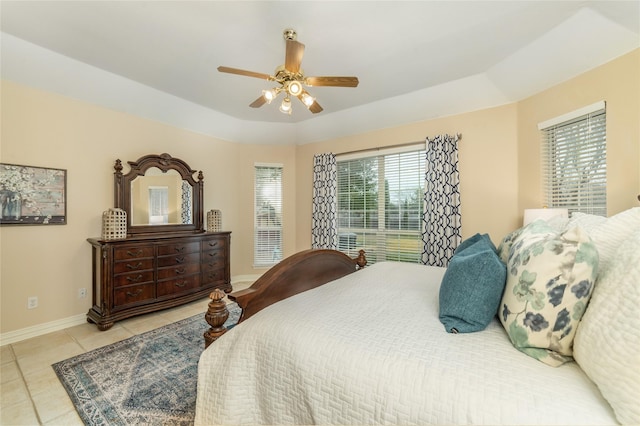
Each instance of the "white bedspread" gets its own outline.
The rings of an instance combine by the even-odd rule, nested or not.
[[[612,410],[596,388],[574,362],[554,368],[533,359],[513,348],[497,319],[483,332],[468,334],[447,334],[438,319],[438,289],[445,269],[405,263],[385,262],[376,264],[354,274],[272,305],[233,329],[204,351],[199,361],[196,424],[579,424],[616,424]]]

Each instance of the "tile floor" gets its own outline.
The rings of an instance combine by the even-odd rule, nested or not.
[[[100,332],[95,325],[87,323],[1,347],[0,403],[0,425],[83,425],[70,399],[51,366],[52,364],[91,350],[119,341],[197,314],[205,314],[209,298],[202,299],[179,307],[140,316],[117,322],[110,330]],[[234,283],[234,291],[248,287],[252,283]]]

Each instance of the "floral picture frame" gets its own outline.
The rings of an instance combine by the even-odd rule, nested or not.
[[[62,169],[38,167],[4,163],[0,163],[0,225],[43,225],[66,224],[67,218],[67,190],[66,186],[67,178],[67,171]]]

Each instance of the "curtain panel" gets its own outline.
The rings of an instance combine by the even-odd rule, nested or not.
[[[337,165],[336,156],[332,153],[314,155],[313,184],[312,217],[312,248],[316,248],[337,249],[338,238],[337,237]]]
[[[426,137],[426,154],[425,193],[424,197],[425,207],[422,220],[423,229],[422,236],[423,245],[422,264],[446,267],[454,252],[461,240],[461,219],[458,162],[458,147],[459,135],[446,135],[439,135],[432,139]]]

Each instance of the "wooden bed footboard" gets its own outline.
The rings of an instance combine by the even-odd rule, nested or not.
[[[367,263],[364,250],[360,250],[357,258],[353,259],[339,251],[327,249],[309,249],[295,254],[283,260],[263,274],[253,285],[246,289],[231,293],[227,296],[239,305],[242,311],[239,322],[244,321],[266,307],[270,305],[304,291],[309,290],[354,272],[360,268],[364,267]],[[217,289],[209,295],[211,299],[205,318],[211,328],[204,333],[205,343],[205,348],[227,331],[223,325],[229,314],[224,299],[225,293]]]

